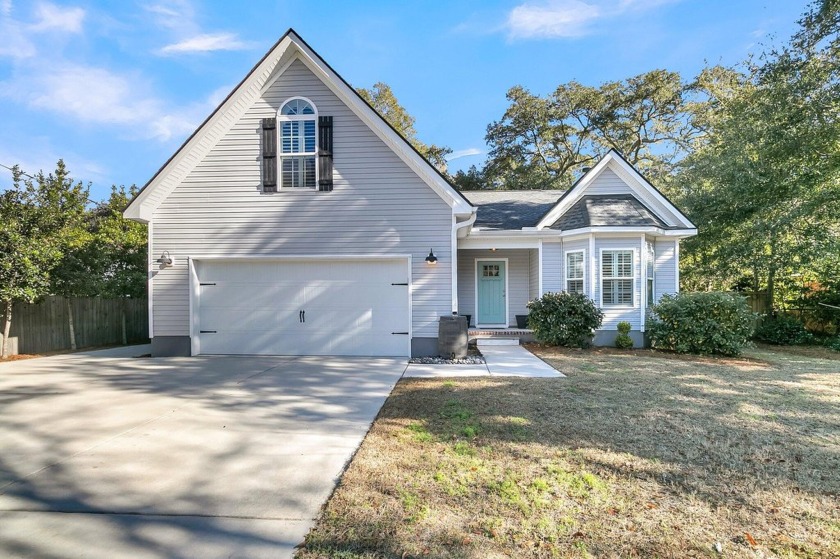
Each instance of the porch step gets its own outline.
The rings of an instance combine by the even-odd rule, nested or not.
[[[520,341],[518,337],[510,337],[504,338],[498,337],[500,338],[477,338],[476,340],[477,346],[479,349],[483,347],[492,346],[516,346],[520,345]]]

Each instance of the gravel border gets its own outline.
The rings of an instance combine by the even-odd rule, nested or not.
[[[461,359],[450,359],[439,357],[425,357],[411,358],[409,361],[410,364],[458,364],[456,365],[465,364],[485,364],[485,360],[483,356],[479,355],[469,355],[465,358]]]

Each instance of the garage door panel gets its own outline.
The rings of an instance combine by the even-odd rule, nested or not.
[[[409,349],[408,336],[392,332],[407,332],[410,324],[408,286],[390,284],[408,281],[407,261],[394,259],[347,261],[202,262],[195,267],[201,283],[216,283],[200,287],[198,311],[199,329],[216,331],[200,334],[200,352],[208,354],[345,355],[408,355]],[[300,310],[305,311],[305,322],[300,321]]]

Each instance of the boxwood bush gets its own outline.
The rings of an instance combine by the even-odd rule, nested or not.
[[[804,324],[794,317],[786,314],[780,314],[775,316],[767,316],[756,330],[754,335],[755,339],[767,343],[777,345],[798,345],[812,343],[814,340],[814,336],[806,330]]]
[[[622,349],[629,349],[633,347],[633,340],[629,335],[632,325],[626,321],[622,321],[617,324],[618,335],[615,340],[615,347]]]
[[[657,304],[652,305],[647,324],[647,331],[650,338],[652,347],[670,350],[680,353],[715,354],[731,356],[740,354],[753,332],[754,316],[744,297],[721,292],[697,292],[662,296]]]
[[[590,345],[595,330],[601,326],[603,314],[595,305],[593,301],[583,294],[572,294],[565,292],[545,293],[541,298],[528,302],[529,314],[529,325],[538,341],[545,344],[572,347],[586,347]]]

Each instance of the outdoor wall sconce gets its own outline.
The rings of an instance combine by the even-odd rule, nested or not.
[[[156,259],[155,262],[164,266],[170,266],[173,264],[173,260],[169,252],[170,251],[163,251],[160,258]]]
[[[430,249],[430,251],[429,255],[425,258],[425,262],[428,264],[432,265],[437,263],[438,259],[434,254],[432,249]]]

